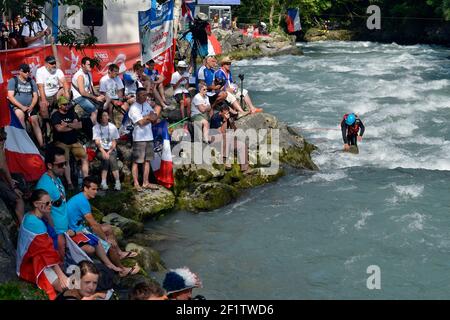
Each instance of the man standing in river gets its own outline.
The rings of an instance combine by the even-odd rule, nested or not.
[[[365,128],[362,122],[357,115],[352,113],[348,114],[345,114],[341,122],[341,126],[342,136],[344,143],[344,151],[351,151],[350,146],[355,146],[357,149],[357,141],[362,141],[362,137],[364,133]]]

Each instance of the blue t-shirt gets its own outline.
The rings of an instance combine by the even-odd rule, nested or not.
[[[204,74],[205,82],[207,86],[212,86],[215,78],[215,70],[213,68],[209,69],[210,68],[205,68],[204,70]]]
[[[46,173],[44,173],[36,185],[36,189],[43,189],[48,192],[52,201],[57,201],[58,199],[62,199],[61,206],[57,207],[53,205],[51,209],[51,214],[57,234],[61,234],[67,231],[69,223],[68,224],[67,210],[66,195],[64,187],[60,179],[58,178],[53,179]]]
[[[81,192],[74,196],[69,200],[67,205],[68,211],[69,228],[77,232],[81,231],[85,226],[84,221],[85,223],[85,215],[86,215],[92,212],[90,204],[83,192]]]
[[[233,82],[232,76],[230,71],[228,77],[222,69],[220,69],[214,74],[215,78],[220,79],[224,79],[225,83],[224,89],[225,89],[230,86]]]
[[[23,222],[22,221],[23,226],[26,230],[36,234],[42,234],[47,233],[47,228],[45,224],[42,219],[28,212],[24,215]]]

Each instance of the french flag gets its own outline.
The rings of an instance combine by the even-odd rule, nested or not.
[[[211,35],[208,35],[208,54],[211,55],[220,55],[222,52],[221,44],[213,34],[209,34]]]
[[[291,8],[287,10],[286,22],[287,24],[288,32],[291,33],[296,32],[302,30],[301,24],[300,21],[300,14],[299,9],[295,8]]]
[[[153,135],[155,146],[156,148],[158,143],[161,143],[160,151],[155,152],[154,158],[151,162],[151,164],[153,171],[158,183],[159,184],[169,189],[174,185],[173,166],[170,141],[170,136],[168,130],[168,122],[164,120],[159,123],[152,126]]]
[[[18,173],[23,175],[26,181],[35,181],[39,179],[46,170],[44,161],[37,148],[13,111],[9,106],[8,108],[10,121],[8,126],[5,127],[5,132],[8,134],[5,142],[5,154],[7,165],[11,173]]]
[[[47,278],[44,270],[61,263],[59,255],[53,246],[53,241],[47,233],[41,234],[36,234],[27,230],[22,225],[19,232],[19,236],[17,252],[16,267],[16,274],[22,279],[35,284],[41,289],[45,291],[50,300],[54,300],[57,294],[51,283]]]
[[[183,0],[182,3],[182,16],[185,17],[187,16],[191,21],[194,21],[195,2],[195,1],[196,0]]]

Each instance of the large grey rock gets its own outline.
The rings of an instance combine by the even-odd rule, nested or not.
[[[216,182],[209,182],[211,183],[196,184],[189,190],[183,190],[178,198],[178,206],[182,209],[194,212],[205,211],[210,211],[224,206],[230,203],[236,199],[238,195],[237,189],[227,184]]]
[[[146,190],[142,192],[135,194],[133,201],[133,207],[134,213],[133,218],[138,221],[142,221],[146,218],[153,216],[163,211],[172,209],[175,205],[175,197],[173,193],[169,190],[161,186],[157,186],[160,188],[157,190]]]
[[[15,258],[16,256],[15,245],[13,241],[17,236],[17,230],[15,226],[14,220],[11,214],[6,206],[0,198],[0,284],[17,278],[15,271]]]
[[[117,227],[121,229],[125,237],[129,237],[133,235],[134,234],[142,232],[144,229],[144,225],[140,222],[135,221],[131,219],[126,218],[116,213],[110,213],[101,220],[104,222]]]
[[[159,253],[155,250],[149,247],[145,246],[141,246],[137,244],[133,243],[129,243],[126,247],[126,251],[134,251],[138,253],[138,256],[134,258],[139,264],[147,273],[151,272],[155,272],[162,271],[166,270],[164,263],[161,260]]]

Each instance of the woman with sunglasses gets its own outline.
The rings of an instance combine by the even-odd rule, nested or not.
[[[49,235],[45,224],[43,218],[50,218],[50,214],[52,203],[49,195],[44,189],[35,189],[30,198],[32,210],[24,215],[23,222],[20,229],[19,234],[17,253],[17,273],[19,277],[32,283],[36,283],[39,287],[46,292],[50,299],[56,299],[56,291],[61,292],[68,288],[69,280],[60,267],[61,260],[59,255],[53,245],[53,241]]]

